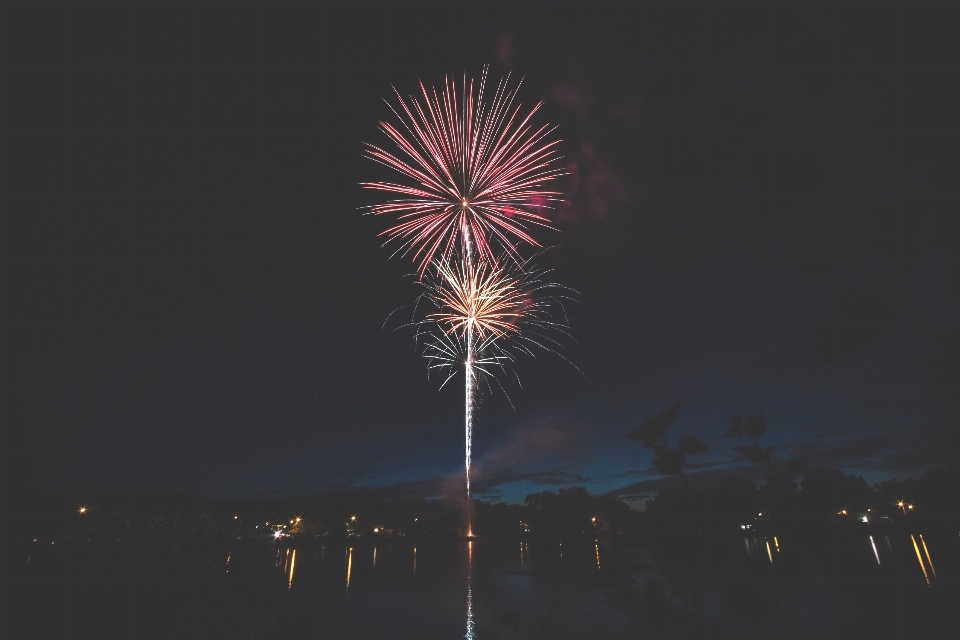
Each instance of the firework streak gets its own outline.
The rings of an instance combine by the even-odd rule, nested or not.
[[[548,347],[558,345],[548,332],[566,326],[551,315],[562,297],[552,293],[558,286],[541,282],[539,274],[518,250],[524,245],[541,247],[530,233],[533,227],[551,228],[546,214],[558,200],[559,192],[548,190],[545,185],[563,173],[552,126],[534,126],[531,119],[542,103],[525,113],[515,101],[519,86],[510,89],[509,76],[498,82],[486,101],[488,74],[485,68],[478,81],[464,77],[462,85],[447,77],[439,91],[420,84],[421,96],[404,98],[396,91],[397,105],[389,105],[399,124],[380,122],[380,128],[391,144],[392,151],[367,143],[364,155],[400,174],[402,182],[362,182],[363,187],[395,195],[394,199],[369,207],[369,213],[394,218],[394,224],[379,235],[397,247],[394,254],[412,255],[426,298],[436,311],[416,322],[418,337],[428,336],[424,353],[432,368],[448,369],[447,381],[463,363],[465,378],[465,471],[467,496],[469,505],[473,411],[480,376],[495,380],[494,370],[507,368],[517,353],[529,353],[532,346]]]

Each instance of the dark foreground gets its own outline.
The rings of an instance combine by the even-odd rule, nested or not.
[[[960,536],[954,511],[882,516],[877,510],[832,515],[803,512],[746,515],[731,509],[720,514],[702,507],[704,493],[684,492],[649,504],[647,514],[623,514],[616,527],[583,515],[570,522],[545,508],[512,531],[499,530],[469,542],[448,531],[359,526],[358,521],[389,517],[368,510],[334,528],[304,514],[299,522],[289,504],[247,506],[201,503],[178,511],[170,504],[141,502],[138,509],[109,500],[82,513],[49,507],[6,513],[2,544],[3,607],[0,632],[6,637],[262,638],[300,631],[331,638],[767,638],[948,638],[956,616]],[[477,519],[495,520],[497,515],[480,508]]]

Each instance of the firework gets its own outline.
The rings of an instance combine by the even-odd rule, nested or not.
[[[445,376],[444,385],[454,377],[463,363],[465,378],[465,468],[467,496],[470,490],[473,408],[478,387],[484,383],[491,389],[494,383],[502,389],[499,373],[510,372],[518,354],[534,355],[537,350],[557,351],[565,337],[569,337],[564,302],[570,299],[570,290],[544,279],[549,272],[537,269],[530,259],[519,264],[503,259],[495,266],[482,262],[472,269],[465,259],[448,262],[436,260],[419,284],[424,290],[420,298],[432,309],[416,325],[418,339],[422,338],[425,345],[424,354],[429,363],[429,370],[441,370]]]
[[[398,253],[411,252],[421,274],[438,256],[448,260],[456,249],[467,250],[472,244],[480,260],[496,263],[496,249],[519,261],[518,242],[541,246],[529,233],[530,226],[549,227],[549,219],[542,214],[557,200],[558,192],[545,189],[547,183],[565,172],[558,165],[557,141],[549,138],[555,128],[548,126],[535,127],[530,120],[543,103],[538,104],[525,115],[515,100],[518,87],[510,89],[509,76],[498,83],[491,101],[484,102],[488,75],[485,69],[478,82],[465,79],[459,88],[448,76],[440,93],[420,84],[422,97],[403,98],[397,91],[397,107],[391,106],[401,125],[381,121],[380,128],[397,149],[396,153],[368,143],[365,156],[400,173],[409,183],[365,182],[364,187],[396,194],[399,198],[370,207],[371,214],[395,216],[397,223],[380,234],[389,242],[399,243]]]
[[[572,300],[575,292],[560,285],[546,280],[550,272],[536,268],[533,258],[518,264],[502,260],[495,267],[481,261],[472,271],[463,260],[450,262],[437,261],[418,284],[424,291],[418,299],[425,301],[431,310],[415,323],[420,329],[418,337],[431,332],[442,340],[444,352],[461,354],[459,363],[466,357],[466,343],[472,335],[475,355],[492,354],[486,364],[496,364],[501,370],[505,362],[513,362],[519,354],[534,355],[537,350],[557,351],[565,337],[569,337],[564,302]]]
[[[420,83],[421,96],[404,98],[396,91],[397,106],[390,106],[400,125],[382,121],[379,127],[396,149],[392,151],[367,143],[365,156],[399,173],[403,182],[362,182],[363,187],[394,194],[396,198],[368,208],[372,214],[395,217],[395,223],[380,234],[402,254],[411,253],[428,298],[437,310],[418,325],[439,328],[426,343],[425,355],[433,368],[448,369],[448,380],[463,363],[465,378],[466,491],[469,505],[473,408],[479,375],[495,380],[494,370],[508,368],[516,352],[554,343],[551,337],[539,342],[536,330],[563,326],[550,320],[550,304],[536,300],[543,286],[517,249],[522,244],[541,247],[529,232],[533,226],[551,227],[544,213],[558,200],[559,192],[548,190],[546,184],[563,174],[551,126],[533,126],[532,119],[542,102],[526,113],[516,101],[518,87],[510,88],[509,76],[498,82],[487,102],[487,68],[477,81],[465,78],[460,86],[448,76],[439,92]]]

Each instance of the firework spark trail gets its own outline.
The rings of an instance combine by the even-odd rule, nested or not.
[[[494,363],[502,366],[511,356],[495,343],[518,333],[516,328],[526,311],[518,305],[513,312],[515,291],[488,287],[500,261],[494,249],[515,265],[527,265],[519,255],[518,244],[541,245],[528,233],[531,226],[551,227],[542,211],[558,200],[559,192],[547,190],[545,184],[566,172],[558,164],[557,140],[551,140],[552,126],[535,127],[531,120],[543,103],[538,103],[525,116],[515,100],[519,86],[510,88],[509,75],[498,83],[489,102],[484,101],[488,71],[485,67],[478,83],[465,77],[460,87],[448,76],[440,93],[420,83],[421,98],[410,96],[406,100],[395,90],[398,107],[390,106],[401,127],[381,120],[380,129],[400,152],[394,153],[369,143],[363,155],[399,173],[410,183],[376,182],[361,183],[365,188],[396,194],[396,199],[369,207],[370,214],[395,216],[397,222],[379,235],[399,245],[395,253],[412,254],[421,279],[432,263],[450,286],[436,290],[450,295],[434,301],[444,312],[430,320],[446,327],[445,336],[431,345],[425,355],[444,366],[452,362],[461,342],[464,348],[465,396],[465,465],[466,489],[469,506],[473,413],[478,372],[489,373],[482,366]],[[450,266],[454,255],[460,255],[459,270]],[[485,347],[494,351],[488,358],[479,354]],[[472,522],[468,522],[468,535],[472,535]]]

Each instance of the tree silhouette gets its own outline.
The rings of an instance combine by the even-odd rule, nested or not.
[[[685,435],[681,437],[676,447],[671,447],[666,437],[666,430],[678,418],[681,406],[679,402],[660,414],[645,421],[627,433],[625,437],[640,441],[642,446],[653,450],[655,454],[653,461],[654,468],[662,474],[678,476],[686,487],[690,485],[683,471],[686,454],[692,455],[707,451],[708,447],[694,435]]]
[[[732,448],[742,455],[749,461],[755,464],[771,464],[772,456],[776,449],[773,445],[769,445],[765,448],[760,445],[759,438],[766,431],[768,424],[763,416],[763,411],[748,416],[745,421],[741,416],[727,415],[730,422],[723,436],[730,438],[741,438],[746,437],[751,440],[752,445],[737,445]]]

